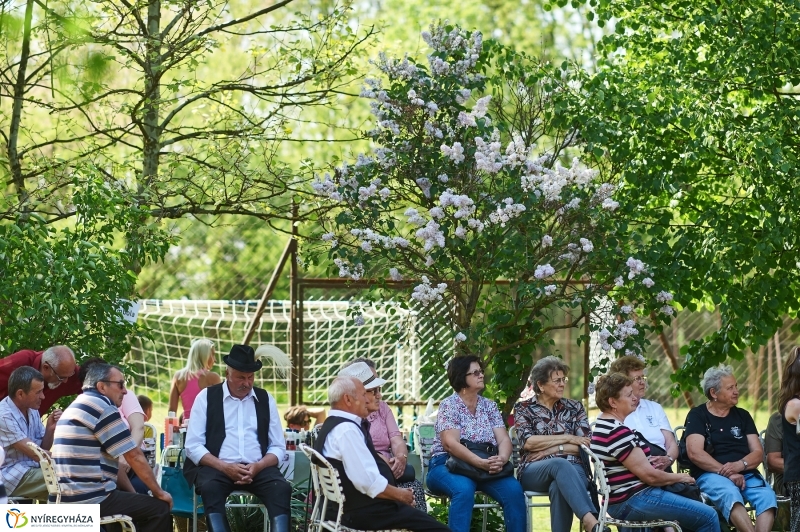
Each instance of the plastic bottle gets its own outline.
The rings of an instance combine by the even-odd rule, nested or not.
[[[169,446],[173,444],[173,428],[178,420],[174,411],[169,411],[166,419],[165,419],[164,442],[164,447]]]

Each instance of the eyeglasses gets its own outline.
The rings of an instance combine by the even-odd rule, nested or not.
[[[376,395],[381,392],[381,387],[379,386],[374,388],[365,391],[368,391],[366,392],[373,394],[371,395]]]
[[[568,377],[561,377],[563,378],[553,379],[552,378],[551,382],[557,385],[561,384],[565,384],[569,381]]]
[[[647,378],[646,376],[638,376],[634,378],[633,377],[633,381],[640,383],[646,383],[648,379]]]
[[[65,382],[75,374],[74,368],[72,374],[69,374],[71,375],[65,377],[61,377],[49,363],[45,362],[43,363],[47,364],[53,374],[60,382]]]
[[[483,376],[485,373],[483,369],[477,369],[471,372],[467,372],[466,375],[471,375],[476,377],[481,376]]]
[[[307,419],[304,419],[302,424],[305,425],[309,425],[311,421],[311,419],[309,418],[305,418]]]
[[[126,386],[126,381],[123,379],[118,381],[108,380],[100,380],[97,382],[102,382],[110,384],[116,384],[118,385],[120,389],[124,389]]]

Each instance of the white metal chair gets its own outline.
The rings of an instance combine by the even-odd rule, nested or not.
[[[672,527],[675,532],[683,532],[678,522],[665,520],[649,521],[628,521],[616,519],[608,515],[608,509],[610,494],[610,490],[602,461],[587,447],[582,445],[581,447],[585,450],[591,461],[594,475],[594,481],[597,486],[601,506],[599,510],[599,530],[603,530],[606,525],[614,525],[618,527],[639,528]]]
[[[39,461],[45,483],[49,494],[55,498],[55,504],[61,503],[61,494],[60,487],[50,455],[46,452],[34,442],[27,442],[28,447],[36,454]],[[128,515],[116,514],[109,516],[101,516],[101,525],[114,523],[118,523],[121,527],[123,532],[136,532],[136,529],[131,518]]]
[[[445,500],[449,497],[437,494],[429,491],[427,487],[427,471],[431,454],[432,447],[435,440],[435,427],[433,423],[421,423],[413,426],[414,436],[415,448],[420,457],[421,469],[421,475],[424,491],[427,496]],[[476,502],[473,507],[482,510],[482,532],[486,532],[488,512],[489,509],[502,507],[496,502],[488,502],[489,496],[481,492],[476,492],[476,497],[480,497],[481,502]]]
[[[316,498],[312,512],[311,525],[316,527],[317,531],[327,530],[331,532],[362,532],[340,524],[345,500],[338,472],[324,456],[305,444],[300,444],[299,449],[308,457],[312,473],[312,482]],[[326,520],[329,503],[339,505],[335,521]],[[403,529],[393,529],[380,532],[403,532]]]
[[[527,501],[527,523],[526,530],[533,530],[533,508],[549,508],[551,505],[548,492],[528,491],[523,491]],[[516,434],[516,426],[511,426],[508,431],[512,446],[512,462],[516,470],[519,460],[521,445]],[[538,503],[533,499],[537,498],[541,499],[542,497],[546,500]]]

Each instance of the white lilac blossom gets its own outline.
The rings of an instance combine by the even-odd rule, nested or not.
[[[429,210],[429,215],[433,218],[438,220],[444,217],[445,215],[444,211],[441,207],[437,206],[438,207],[434,207]]]
[[[552,284],[544,287],[544,292],[546,296],[550,296],[556,292],[557,290],[557,285]]]
[[[378,193],[382,200],[387,200],[391,194],[390,190],[386,187],[385,187],[378,191]]]
[[[457,120],[460,125],[464,127],[477,127],[477,124],[475,118],[472,113],[468,113],[461,111],[458,116]]]
[[[465,104],[471,96],[471,89],[460,89],[456,97],[456,102],[461,105]]]
[[[650,288],[655,284],[653,280],[649,277],[647,277],[642,280],[642,283],[645,287]]]
[[[426,223],[425,219],[420,216],[417,210],[413,208],[409,208],[403,213],[408,219],[408,223],[413,225],[422,226]]]
[[[620,313],[625,315],[630,314],[633,310],[633,308],[631,306],[625,305],[620,308]]]
[[[673,296],[670,292],[662,291],[657,294],[656,299],[658,302],[662,303],[666,303],[672,300]]]
[[[444,155],[448,157],[454,162],[458,164],[464,161],[464,150],[462,144],[456,141],[451,148],[444,144],[441,145],[441,150]]]
[[[501,144],[499,140],[499,131],[495,129],[488,144],[482,137],[475,137],[476,149],[475,156],[476,168],[491,174],[495,174],[503,169],[503,161],[501,153]]]
[[[447,175],[445,174],[441,174],[436,178],[442,183],[447,183],[449,179]]]
[[[335,237],[335,234],[331,232],[322,235],[322,240],[330,243],[331,250],[332,249],[338,246],[338,241]]]
[[[500,224],[503,228],[508,221],[521,215],[527,208],[521,204],[515,204],[512,198],[506,198],[504,201],[504,205],[497,205],[497,210],[489,214],[489,221],[494,224]]]
[[[394,281],[401,281],[403,280],[403,276],[399,273],[398,269],[393,267],[394,268],[390,268],[389,272],[390,278]]]
[[[472,229],[476,231],[478,233],[482,232],[484,228],[484,223],[477,219],[473,218],[469,218],[467,221],[468,226]]]
[[[602,201],[602,208],[612,211],[616,210],[619,206],[619,203],[615,201],[610,198],[608,198]]]
[[[419,178],[415,180],[417,184],[420,188],[426,198],[430,198],[430,194],[431,184],[429,178]]]
[[[448,286],[444,283],[440,283],[435,287],[432,286],[427,276],[421,276],[422,283],[414,287],[411,297],[424,306],[427,306],[431,303],[442,300],[442,297]]]
[[[626,262],[626,265],[629,269],[628,279],[633,279],[637,275],[643,272],[645,268],[644,263],[641,261],[632,257],[629,257]]]
[[[582,249],[585,253],[589,253],[593,251],[594,247],[591,241],[585,238],[581,238],[580,240],[580,244]]]
[[[361,249],[365,252],[370,252],[372,251],[372,247],[371,242],[367,241],[362,241],[360,245]]]
[[[675,313],[673,307],[666,305],[660,309],[660,312],[667,315],[671,316]]]
[[[542,265],[537,265],[534,274],[534,278],[541,279],[552,276],[555,273],[555,269],[549,264]]]
[[[355,326],[360,327],[364,325],[365,325],[365,320],[362,314],[358,314],[354,316],[354,322]]]
[[[439,196],[439,203],[442,208],[454,207],[456,210],[453,216],[457,219],[467,218],[475,212],[475,203],[469,196],[453,194],[451,189],[447,189]]]
[[[590,395],[594,394],[596,390],[594,382],[590,382],[587,387],[587,394]]]
[[[553,245],[553,241],[552,237],[548,235],[544,235],[542,238],[541,244],[543,248],[549,247]]]
[[[350,278],[353,280],[357,281],[361,279],[364,273],[364,267],[360,263],[353,266],[343,259],[339,258],[334,259],[334,263],[339,269],[339,276]]]
[[[425,227],[421,228],[416,231],[416,237],[423,242],[424,251],[428,252],[436,246],[443,248],[445,244],[445,239],[438,223],[433,220],[429,220]]]
[[[454,340],[456,343],[460,343],[466,341],[467,337],[462,333],[460,332],[455,335]]]
[[[619,276],[614,279],[614,283],[616,287],[620,287],[624,286],[624,281],[622,276]]]
[[[455,230],[454,233],[455,236],[461,239],[466,239],[467,233],[467,229],[464,227],[459,225]]]
[[[506,149],[506,165],[510,168],[516,168],[525,164],[528,159],[530,151],[530,148],[526,146],[520,135],[516,133],[514,133]]]

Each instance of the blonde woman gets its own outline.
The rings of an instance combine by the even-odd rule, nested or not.
[[[216,362],[214,344],[210,339],[197,339],[192,343],[185,367],[177,372],[173,378],[170,394],[168,411],[177,411],[179,398],[182,404],[184,420],[189,420],[192,406],[198,394],[207,387],[221,382],[221,376],[211,371]]]

